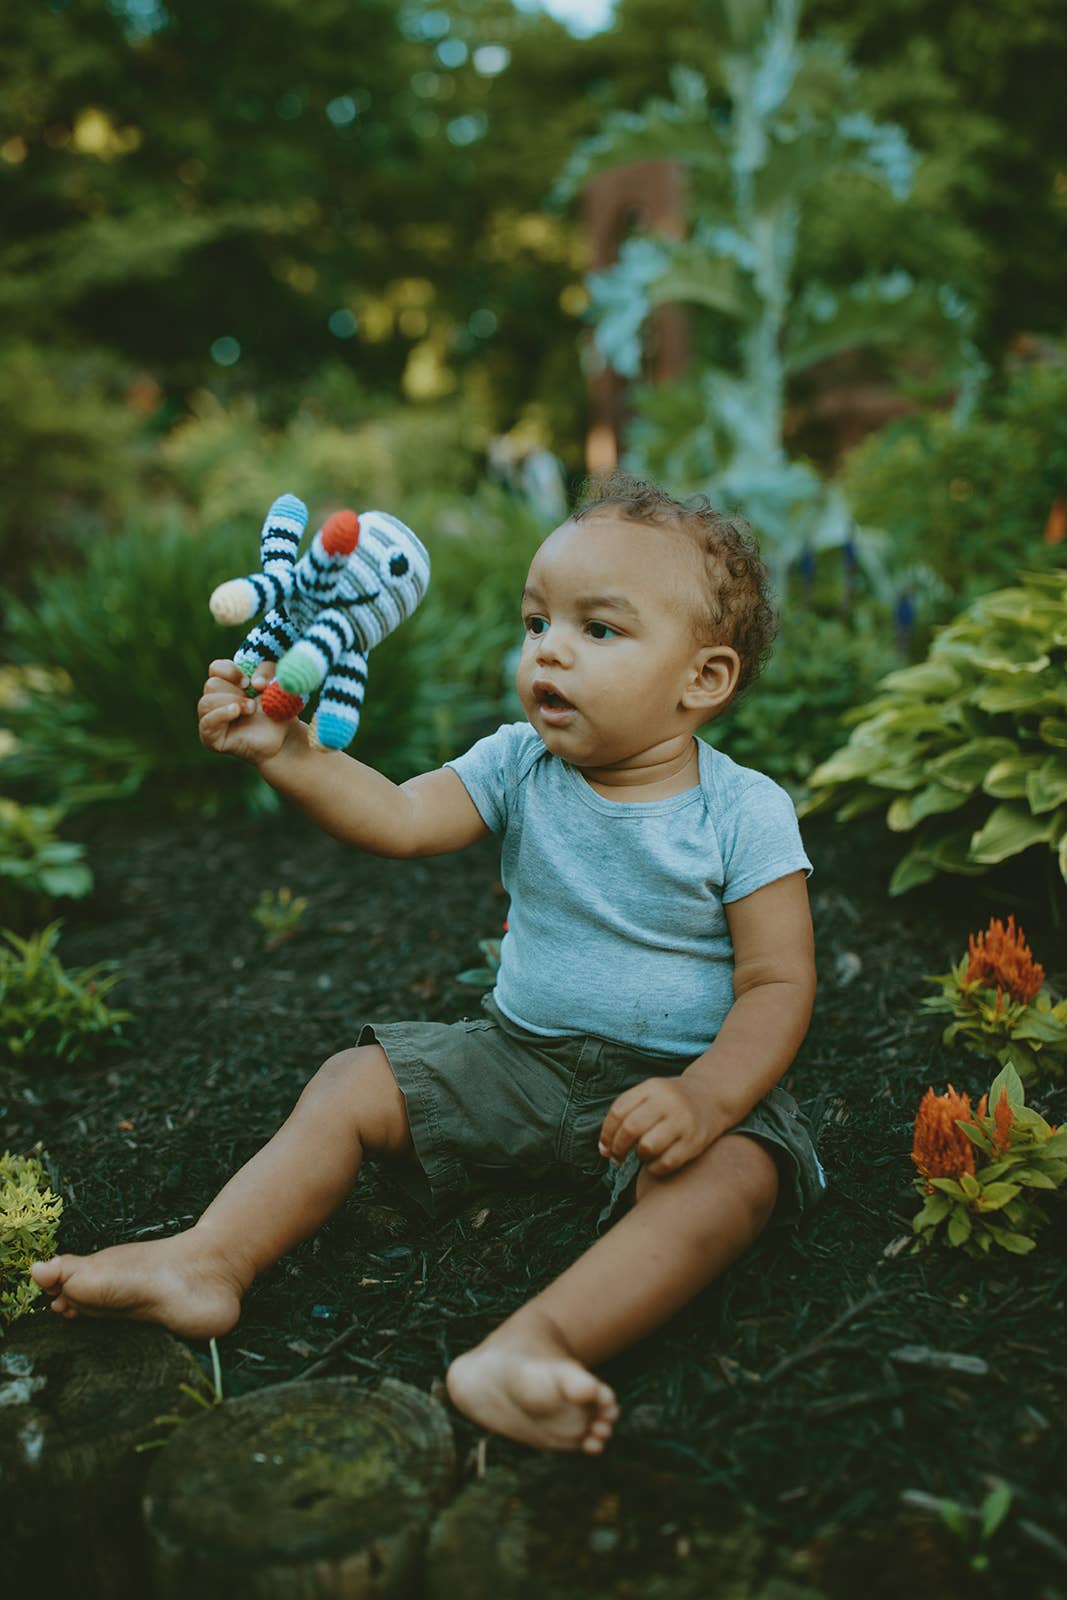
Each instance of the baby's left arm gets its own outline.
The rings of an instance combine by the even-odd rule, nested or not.
[[[734,1002],[713,1044],[677,1078],[651,1078],[620,1095],[606,1116],[600,1135],[600,1152],[620,1162],[633,1145],[653,1176],[664,1176],[686,1165],[723,1133],[741,1121],[786,1072],[802,1042],[810,1022],[816,986],[813,933],[804,872],[794,872],[725,907],[734,950]]]

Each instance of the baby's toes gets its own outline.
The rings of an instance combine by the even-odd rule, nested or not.
[[[605,1388],[594,1375],[578,1366],[568,1366],[560,1373],[559,1380],[560,1392],[565,1399],[576,1405],[601,1409],[601,1392]]]

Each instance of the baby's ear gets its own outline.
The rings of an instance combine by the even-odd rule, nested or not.
[[[691,681],[682,702],[692,709],[705,711],[710,715],[722,709],[734,696],[741,669],[740,656],[731,646],[719,645],[701,648],[694,661]]]

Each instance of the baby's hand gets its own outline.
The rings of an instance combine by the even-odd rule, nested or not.
[[[664,1176],[679,1169],[704,1151],[719,1131],[714,1122],[707,1093],[687,1084],[681,1077],[647,1079],[621,1094],[609,1109],[602,1125],[599,1146],[600,1154],[620,1163],[633,1146],[653,1176]]]
[[[199,738],[206,747],[258,765],[279,752],[286,740],[289,724],[272,720],[259,707],[258,700],[247,695],[245,690],[246,678],[233,660],[218,659],[212,662],[198,705]],[[254,688],[261,691],[273,679],[276,669],[274,662],[264,662],[256,669],[251,681]]]

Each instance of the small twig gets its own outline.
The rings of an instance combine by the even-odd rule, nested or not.
[[[807,1417],[832,1415],[839,1412],[863,1406],[895,1401],[899,1398],[899,1393],[891,1390],[870,1390],[856,1392],[850,1395],[828,1398],[809,1402],[804,1410]]]
[[[802,1349],[784,1358],[767,1372],[757,1379],[763,1387],[774,1381],[785,1371],[803,1362],[823,1348],[836,1332],[853,1318],[869,1307],[873,1303],[886,1297],[886,1291],[874,1290],[843,1313],[818,1337]]]
[[[360,1326],[359,1319],[355,1318],[348,1328],[335,1338],[325,1349],[317,1359],[299,1373],[294,1381],[300,1381],[311,1377],[327,1365],[334,1354],[355,1335]]]

